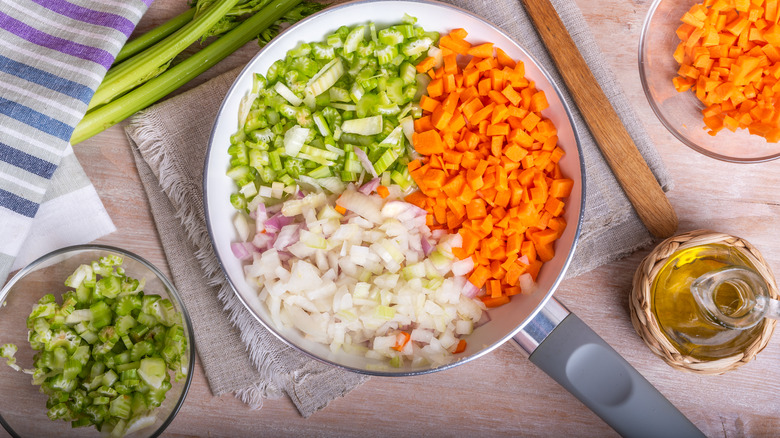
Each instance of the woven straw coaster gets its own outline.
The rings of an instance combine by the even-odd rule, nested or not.
[[[730,235],[706,230],[695,230],[668,239],[660,243],[641,263],[634,276],[630,302],[631,318],[634,328],[650,349],[674,368],[701,374],[721,374],[734,369],[751,361],[769,342],[777,321],[772,319],[765,319],[763,329],[760,333],[747,347],[743,352],[722,359],[706,361],[681,354],[671,343],[663,333],[651,308],[651,290],[654,279],[669,257],[675,252],[696,246],[712,244],[721,244],[729,246],[738,251],[756,268],[756,272],[766,281],[771,297],[777,300],[779,295],[775,279],[765,260],[756,248],[746,241]]]

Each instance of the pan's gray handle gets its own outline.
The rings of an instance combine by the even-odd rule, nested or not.
[[[574,395],[620,434],[627,437],[703,437],[704,435],[635,369],[575,315],[554,299],[550,299],[545,307],[514,339],[530,356],[531,361]]]

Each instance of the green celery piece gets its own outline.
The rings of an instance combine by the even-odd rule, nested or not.
[[[129,349],[133,347],[131,343],[129,348],[125,343],[127,350],[117,354],[114,358],[114,363],[116,367],[123,364],[130,362],[130,353]],[[126,335],[121,340],[129,339]]]
[[[68,405],[71,410],[75,412],[79,412],[83,410],[85,406],[89,403],[88,398],[86,392],[82,389],[75,389],[70,395]]]
[[[145,108],[166,96],[223,59],[254,38],[261,32],[303,0],[275,0],[232,30],[193,55],[135,89],[108,104],[89,112],[75,128],[71,138],[71,144],[76,144],[123,120],[138,111]]]
[[[115,298],[121,291],[121,283],[119,277],[115,276],[106,276],[97,281],[96,286],[96,293],[100,296],[107,298]]]
[[[120,382],[126,382],[135,381],[139,379],[139,377],[137,373],[137,369],[129,369],[121,372]]]
[[[222,18],[240,0],[218,0],[203,12],[203,13],[157,44],[144,51],[137,56],[109,70],[95,92],[88,106],[88,110],[109,103],[118,96],[132,89],[142,83],[162,66],[170,62],[173,58],[200,38]]]
[[[110,387],[112,387],[119,377],[114,370],[109,369],[104,375],[103,374],[102,381],[103,385]]]
[[[66,363],[63,371],[63,375],[66,379],[70,380],[74,380],[78,376],[82,370],[82,364],[78,361],[73,359],[69,359]]]
[[[107,396],[96,396],[94,397],[93,398],[93,405],[108,405],[110,402],[110,398]]]
[[[83,416],[71,422],[71,424],[72,428],[85,427],[91,426],[92,424],[91,419],[85,416]]]
[[[65,282],[66,286],[74,288],[78,288],[85,280],[89,280],[93,278],[93,273],[92,269],[90,265],[80,265],[73,274],[68,277]]]
[[[17,346],[13,344],[3,344],[0,348],[0,357],[6,359],[7,365],[18,371],[22,368],[15,364],[16,360],[15,355],[18,350]]]
[[[90,326],[97,330],[111,323],[112,317],[112,312],[108,305],[103,301],[99,301],[99,302],[92,304],[89,309],[92,313],[92,318],[90,324]]]
[[[68,352],[64,348],[60,347],[52,347],[50,346],[52,354],[52,358],[49,365],[50,369],[63,370],[68,359]]]
[[[47,412],[47,416],[52,420],[59,420],[57,419],[69,420],[73,418],[73,414],[65,403],[60,403],[50,408]]]
[[[126,316],[130,314],[133,310],[140,309],[142,304],[141,298],[137,295],[127,295],[122,297],[116,302],[114,311],[118,315],[122,316]]]
[[[141,325],[148,327],[154,326],[159,322],[156,317],[147,313],[138,313],[137,322]],[[131,332],[132,334],[132,329]]]
[[[169,375],[165,374],[166,380],[161,381],[159,388],[154,388],[150,389],[146,396],[146,402],[149,407],[159,407],[164,399],[166,393],[172,386],[168,380],[168,376]]]
[[[96,404],[95,404],[93,400],[93,404],[88,406],[84,408],[83,413],[87,415],[91,420],[93,424],[101,424],[108,415],[108,407]]]
[[[98,333],[98,339],[102,342],[110,342],[114,343],[114,344],[118,342],[120,337],[116,330],[114,326],[104,326]]]
[[[142,341],[134,344],[131,350],[130,359],[133,361],[138,361],[150,354],[154,351],[154,347],[152,343],[146,339]]]
[[[109,410],[109,414],[116,417],[121,418],[126,420],[130,418],[132,407],[132,397],[128,395],[118,395],[115,399],[111,401]]]
[[[100,385],[96,391],[96,394],[101,396],[105,396],[111,398],[116,397],[117,393],[114,389],[110,387],[105,385]],[[102,380],[101,378],[101,382],[102,384]]]
[[[77,385],[77,381],[74,379],[70,379],[65,376],[65,374],[58,374],[46,381],[52,389],[59,390],[64,392],[69,393],[76,389]]]
[[[71,356],[71,360],[75,360],[83,367],[88,363],[90,355],[90,349],[89,345],[80,345],[76,350]]]
[[[115,320],[115,328],[118,335],[123,337],[128,334],[129,330],[137,325],[137,321],[129,314],[124,314],[126,315],[121,316]]]
[[[124,363],[120,365],[117,365],[116,370],[120,372],[123,372],[129,370],[138,369],[140,366],[140,362],[130,362],[128,363]]]
[[[138,376],[151,387],[155,389],[159,389],[164,381],[167,376],[168,378],[167,367],[164,360],[162,358],[154,357],[148,357],[140,360],[140,366],[138,369]]]
[[[136,416],[148,410],[148,408],[144,394],[140,393],[141,392],[137,392],[133,394],[133,398],[131,407],[133,415]]]

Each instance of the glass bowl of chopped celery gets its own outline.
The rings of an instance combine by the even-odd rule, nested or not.
[[[0,291],[0,394],[0,423],[11,436],[117,436],[138,437],[159,436],[172,421],[183,403],[192,379],[192,367],[195,359],[191,321],[177,290],[161,271],[139,256],[118,248],[96,245],[81,245],[59,249],[39,258],[13,276]]]
[[[780,157],[780,112],[776,111],[778,95],[774,90],[775,72],[771,67],[780,47],[780,39],[762,37],[769,28],[763,7],[761,17],[749,17],[754,11],[736,11],[734,4],[717,2],[718,6],[704,6],[702,0],[655,0],[650,8],[641,32],[639,52],[639,71],[644,91],[651,107],[662,123],[677,139],[697,152],[723,161],[747,163],[767,161]],[[737,26],[743,17],[745,26]]]

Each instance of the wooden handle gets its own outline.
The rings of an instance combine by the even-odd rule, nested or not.
[[[620,119],[590,70],[588,66],[549,0],[521,0],[546,46],[603,155],[643,223],[653,235],[664,238],[673,235],[676,231],[678,223],[676,213]]]

